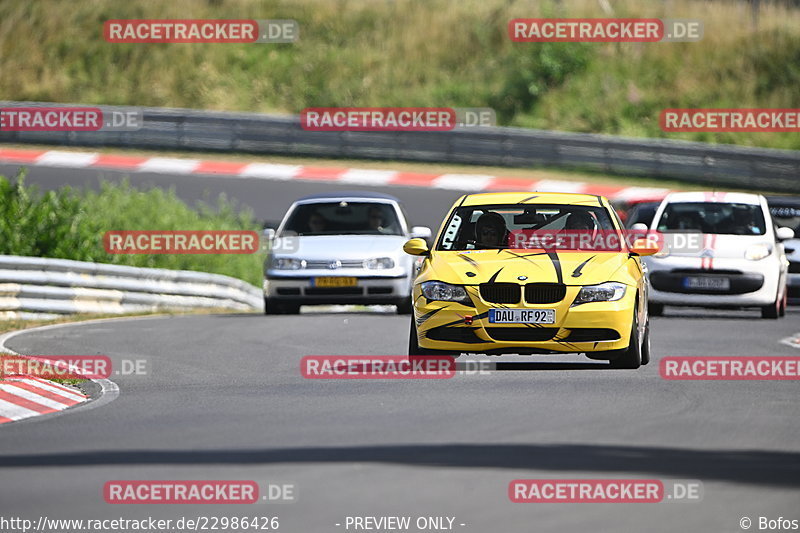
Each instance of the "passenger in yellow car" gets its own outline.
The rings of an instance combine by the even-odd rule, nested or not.
[[[590,230],[595,229],[595,222],[591,215],[584,211],[575,211],[569,215],[566,222],[565,229],[570,230]]]

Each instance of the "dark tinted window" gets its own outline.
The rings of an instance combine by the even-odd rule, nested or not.
[[[402,235],[400,225],[394,208],[390,204],[366,202],[353,202],[342,201],[336,202],[307,204],[297,205],[282,231],[302,235],[372,234]]]
[[[764,235],[766,231],[766,223],[760,206],[749,204],[706,202],[688,202],[686,203],[671,203],[667,205],[658,224],[657,229],[661,231],[698,231],[711,234],[753,235]]]

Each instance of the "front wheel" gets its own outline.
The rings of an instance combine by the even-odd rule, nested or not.
[[[649,318],[645,327],[645,331],[644,336],[642,340],[641,355],[641,365],[647,365],[650,361],[651,356],[650,337],[650,333]]]
[[[761,307],[761,317],[765,319],[776,319],[782,316],[781,312],[781,308],[783,304],[783,299],[781,299],[779,295],[776,295],[776,299],[774,303]]]
[[[617,355],[610,360],[610,367],[618,369],[637,369],[644,363],[644,359],[642,351],[642,345],[638,330],[638,312],[634,309],[634,318],[629,342],[629,346],[625,349],[619,350]],[[645,331],[646,336],[645,340],[649,340],[649,326]],[[649,344],[647,350],[647,357],[649,362]]]
[[[409,297],[401,301],[396,304],[397,314],[402,315],[410,315],[413,311],[413,305],[410,297]]]
[[[453,354],[449,352],[437,350],[427,349],[420,347],[418,343],[418,337],[416,325],[413,315],[410,324],[410,331],[408,347],[408,354],[410,359],[421,356],[433,356],[433,355],[458,357],[459,354]]]
[[[788,291],[786,288],[784,291],[784,296],[781,302],[781,304],[779,310],[779,315],[780,317],[784,317],[786,313],[786,309],[788,304]]]
[[[264,297],[264,311],[266,315],[291,314],[299,314],[300,310],[300,304],[292,301],[284,302],[278,301]]]

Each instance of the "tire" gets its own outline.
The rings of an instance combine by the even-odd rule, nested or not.
[[[648,320],[645,329],[644,337],[643,337],[641,345],[641,364],[646,365],[650,362],[651,356],[650,335],[650,331],[649,318]]]
[[[412,316],[410,323],[410,333],[408,347],[408,354],[410,357],[414,356],[427,355],[426,350],[420,347],[418,343],[418,338],[417,331],[415,323],[415,318]]]
[[[300,304],[295,302],[289,301],[290,302],[280,303],[280,307],[282,311],[282,314],[299,314],[300,310]]]
[[[779,317],[784,317],[786,313],[786,309],[788,305],[788,289],[784,289],[784,296],[781,303],[779,310]]]
[[[284,302],[276,302],[275,300],[271,300],[266,297],[264,299],[264,311],[266,315],[293,314],[299,314],[300,308],[300,304],[292,301]]]
[[[638,369],[643,363],[643,357],[638,330],[638,312],[634,309],[634,316],[630,338],[629,342],[629,346],[625,349],[618,351],[618,355],[609,361],[611,367],[618,369]],[[646,329],[646,335],[649,336]]]
[[[776,295],[776,299],[774,303],[761,307],[761,318],[766,319],[778,319],[781,315],[781,309],[782,303],[780,297]]]
[[[419,346],[418,341],[418,336],[414,317],[412,316],[410,323],[410,331],[408,347],[408,354],[410,359],[422,356],[432,356],[436,355],[441,356],[448,356],[457,357],[461,354],[455,354],[445,351],[426,349]]]
[[[408,298],[398,302],[396,305],[397,309],[396,312],[400,315],[410,315],[413,311],[413,305],[410,296]]]
[[[648,303],[648,315],[653,316],[662,316],[664,311],[664,304],[652,303]]]

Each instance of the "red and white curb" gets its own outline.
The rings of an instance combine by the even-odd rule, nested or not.
[[[614,200],[661,199],[669,193],[670,189],[647,187],[628,187],[559,180],[531,180],[519,178],[474,174],[431,174],[386,170],[261,163],[254,163],[157,157],[144,157],[86,152],[44,151],[0,148],[0,162],[52,167],[91,168],[172,174],[219,175],[268,180],[301,180],[365,186],[405,186],[476,192],[509,191],[564,192],[602,195]]]
[[[88,401],[89,397],[76,390],[65,387],[58,384],[35,377],[19,376],[0,381],[0,424],[56,412],[81,403]]]
[[[91,379],[100,392],[94,399],[75,389],[48,380],[26,375],[6,375],[0,382],[0,425],[36,417],[55,414],[68,408],[71,410],[95,408],[110,402],[117,398],[120,392],[116,383],[107,379]],[[10,339],[20,334],[81,325],[102,323],[127,318],[118,318],[90,320],[80,322],[48,325],[10,332],[0,335],[0,355],[24,356],[6,347],[5,343]]]

